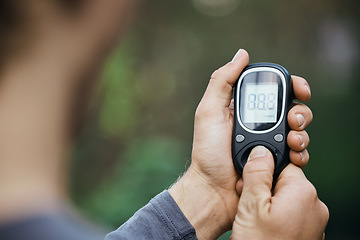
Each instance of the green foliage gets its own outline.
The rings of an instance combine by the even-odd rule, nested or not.
[[[115,165],[111,177],[109,177],[96,188],[91,195],[87,196],[81,203],[83,210],[94,218],[107,224],[111,224],[113,227],[118,226],[135,213],[135,211],[144,205],[153,197],[171,185],[177,178],[179,174],[179,169],[185,169],[185,162],[187,158],[184,154],[185,150],[181,142],[168,138],[162,138],[156,137],[154,138],[138,138],[133,141],[120,161]]]
[[[105,92],[103,103],[99,116],[99,126],[102,132],[111,136],[120,136],[125,133],[127,129],[134,127],[134,122],[137,116],[136,117],[137,108],[135,90],[136,85],[133,84],[135,76],[135,58],[125,49],[118,49],[108,63],[104,77],[105,80],[102,87]]]

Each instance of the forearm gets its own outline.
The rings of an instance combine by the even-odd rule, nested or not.
[[[232,219],[229,219],[229,214],[223,199],[213,187],[208,185],[206,182],[194,169],[190,168],[169,190],[169,192],[186,217],[195,229],[198,239],[217,239],[222,234],[231,228]]]

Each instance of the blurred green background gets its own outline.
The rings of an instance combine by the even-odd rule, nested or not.
[[[125,38],[107,62],[102,82],[99,87],[99,97],[94,105],[93,112],[84,132],[76,144],[73,156],[72,177],[72,193],[73,201],[85,215],[110,229],[115,229],[155,195],[171,185],[186,168],[191,157],[194,112],[204,92],[210,76],[214,70],[231,60],[238,49],[243,48],[249,52],[251,63],[265,61],[278,63],[286,67],[291,73],[305,77],[310,83],[312,90],[312,99],[308,104],[314,112],[314,121],[308,129],[311,139],[309,148],[310,162],[304,172],[317,188],[320,199],[328,205],[330,212],[330,220],[326,231],[327,239],[357,239],[360,209],[359,199],[360,195],[360,158],[357,152],[360,148],[360,110],[359,106],[360,80],[360,2],[356,0],[305,0],[299,1],[277,0],[196,0],[180,1],[158,0],[141,3],[134,21]],[[220,239],[228,239],[228,232]]]

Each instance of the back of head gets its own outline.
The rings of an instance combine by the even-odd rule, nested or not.
[[[77,11],[81,6],[84,0],[29,0],[25,1],[19,0],[0,0],[0,53],[1,51],[0,60],[0,70],[4,65],[4,64],[26,49],[34,40],[39,22],[46,21],[43,17],[47,14],[51,14],[59,10],[65,13],[71,14]]]

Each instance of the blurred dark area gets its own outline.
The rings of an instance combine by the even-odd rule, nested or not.
[[[108,60],[99,91],[99,103],[94,104],[92,116],[83,134],[79,139],[74,150],[72,172],[72,198],[82,212],[99,223],[112,229],[119,226],[155,195],[171,185],[186,168],[191,158],[194,112],[204,92],[212,72],[229,61],[239,48],[245,48],[250,54],[250,62],[273,62],[283,65],[291,73],[307,78],[312,90],[312,98],[308,104],[314,113],[314,121],[307,130],[310,136],[310,161],[305,170],[306,175],[317,188],[320,199],[326,203],[330,211],[330,219],[326,232],[326,239],[358,239],[360,184],[360,157],[357,152],[360,148],[360,110],[359,106],[360,78],[360,1],[322,0],[313,1],[257,0],[200,0],[178,1],[159,0],[142,3],[135,21],[126,38]],[[229,233],[222,238],[228,238]]]

